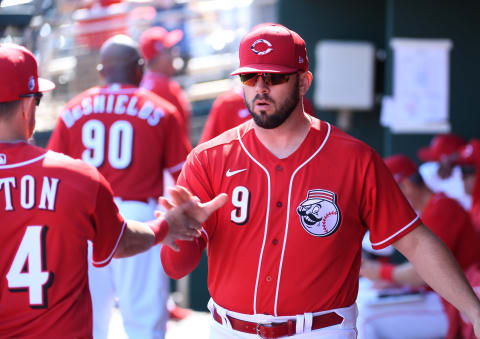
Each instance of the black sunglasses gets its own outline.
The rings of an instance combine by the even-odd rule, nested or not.
[[[35,92],[37,93],[33,93],[20,95],[20,97],[33,97],[35,98],[35,102],[36,106],[39,106],[41,99],[43,96],[44,95],[40,92]]]
[[[289,81],[290,76],[296,73],[247,73],[245,74],[239,74],[240,80],[243,84],[251,87],[255,86],[257,81],[258,77],[262,77],[263,81],[269,86],[283,84]]]

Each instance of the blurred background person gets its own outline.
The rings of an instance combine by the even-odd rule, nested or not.
[[[179,174],[190,148],[188,139],[176,116],[174,106],[147,90],[138,87],[143,74],[143,62],[136,43],[127,35],[116,35],[106,41],[100,50],[101,64],[99,68],[106,85],[92,88],[80,94],[67,103],[59,119],[48,144],[48,148],[79,158],[99,169],[112,186],[120,212],[126,217],[141,220],[151,220],[157,205],[156,197],[163,195],[163,170],[167,168],[175,179]],[[90,270],[90,287],[92,294],[95,339],[107,338],[111,314],[117,298],[125,329],[130,339],[156,339],[165,337],[168,315],[166,304],[169,293],[169,281],[162,267],[160,259],[160,246],[155,246],[150,250],[136,257],[120,261],[115,261],[105,268]]]
[[[446,170],[441,166],[441,162],[459,150],[466,142],[464,138],[458,135],[450,133],[451,134],[441,134],[434,136],[429,145],[421,148],[417,151],[417,158],[423,162],[419,167],[419,171],[426,185],[434,192],[443,192],[448,196],[457,200],[467,211],[471,206],[471,197],[465,191],[462,178],[462,174],[460,166],[454,166],[451,170]]]
[[[471,208],[469,209],[473,224],[480,231],[480,183],[479,172],[478,170],[480,166],[480,139],[471,139],[468,143],[442,161],[442,171],[449,173],[454,167],[460,167],[462,175],[463,183],[465,192],[469,195],[472,200]]]
[[[175,106],[180,114],[182,121],[182,125],[188,135],[190,128],[191,107],[187,96],[181,87],[172,77],[176,72],[173,62],[176,55],[174,47],[183,37],[183,31],[176,29],[169,32],[164,28],[158,26],[150,28],[143,32],[140,38],[140,49],[146,64],[147,69],[143,77],[140,87],[145,88],[160,96]]]
[[[360,273],[362,277],[357,302],[359,309],[358,329],[360,338],[372,339],[379,338],[436,338],[445,337],[448,329],[447,317],[440,296],[429,288],[424,289],[424,282],[409,262],[397,265],[386,262],[375,261],[363,258]],[[409,158],[403,155],[393,155],[385,159],[386,164],[403,192],[412,206],[421,216],[422,221],[446,244],[464,270],[474,263],[480,262],[480,252],[478,248],[480,237],[472,225],[469,215],[457,201],[448,197],[443,193],[435,193],[427,187],[418,171],[416,164]]]

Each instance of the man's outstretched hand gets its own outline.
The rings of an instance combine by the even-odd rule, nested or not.
[[[201,203],[199,199],[191,194],[188,190],[180,186],[176,186],[168,189],[173,201],[171,201],[163,197],[159,198],[160,203],[166,210],[165,214],[157,210],[156,215],[157,218],[163,214],[169,226],[169,230],[162,243],[169,246],[174,250],[178,251],[178,247],[174,240],[191,240],[201,235],[202,223],[214,212],[226,203],[228,195],[224,193],[220,194],[211,200],[205,203]]]

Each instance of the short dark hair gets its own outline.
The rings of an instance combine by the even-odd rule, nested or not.
[[[20,105],[20,100],[14,100],[16,101],[0,102],[0,120],[4,120],[8,118],[9,117],[11,117],[18,107],[19,103]]]
[[[460,166],[462,174],[462,176],[473,175],[475,174],[477,169],[476,168],[474,165],[466,164]]]
[[[408,177],[408,181],[409,179],[414,185],[418,187],[423,186],[425,185],[424,181],[421,175],[417,172],[414,173]]]

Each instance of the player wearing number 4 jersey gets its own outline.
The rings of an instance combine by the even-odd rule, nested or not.
[[[177,111],[174,106],[146,89],[137,88],[143,74],[142,61],[136,45],[129,37],[119,35],[106,41],[101,50],[101,73],[107,84],[87,90],[70,101],[63,111],[48,144],[48,148],[79,158],[98,168],[111,185],[120,211],[124,216],[141,220],[149,220],[153,218],[157,197],[163,194],[163,173],[166,168],[176,181],[191,146],[185,132],[176,118]],[[166,305],[169,294],[169,282],[160,262],[160,247],[156,246],[142,255],[119,261],[113,260],[111,265],[101,270],[95,269],[90,272],[90,286],[93,298],[94,320],[94,339],[106,339],[109,326],[109,320],[117,296],[119,300],[119,309],[123,318],[126,331],[130,338],[152,339],[164,338],[168,316]]]
[[[466,281],[448,249],[423,225],[399,189],[379,155],[366,145],[327,123],[305,114],[301,99],[307,91],[312,80],[304,42],[298,34],[280,25],[262,25],[248,33],[240,43],[240,68],[233,73],[240,75],[247,107],[253,119],[199,146],[191,152],[177,182],[185,186],[202,200],[208,200],[220,192],[228,193],[230,200],[205,223],[203,236],[192,241],[179,241],[180,253],[162,248],[162,261],[168,274],[176,279],[186,275],[199,263],[203,249],[208,248],[208,287],[212,298],[209,305],[212,315],[211,338],[355,338],[356,306],[362,239],[368,229],[373,246],[378,249],[392,244],[409,259],[428,283],[447,299],[461,309],[476,324],[477,336],[480,332],[480,303]]]
[[[21,46],[10,44],[0,44],[0,149],[0,211],[2,226],[0,237],[2,248],[0,258],[0,338],[92,338],[92,310],[87,275],[87,239],[93,242],[93,265],[98,266],[107,265],[113,257],[121,258],[139,253],[162,241],[172,246],[175,239],[191,239],[199,234],[200,224],[216,206],[212,203],[202,206],[193,201],[168,211],[164,216],[150,222],[151,228],[145,224],[131,220],[126,221],[117,211],[110,186],[103,176],[93,167],[70,157],[27,144],[27,140],[32,136],[35,124],[35,105],[39,103],[42,92],[53,89],[53,83],[37,77],[37,64],[33,54]],[[184,216],[185,209],[198,209],[204,215],[195,221]],[[172,191],[172,196],[188,196],[188,192],[177,188]]]

